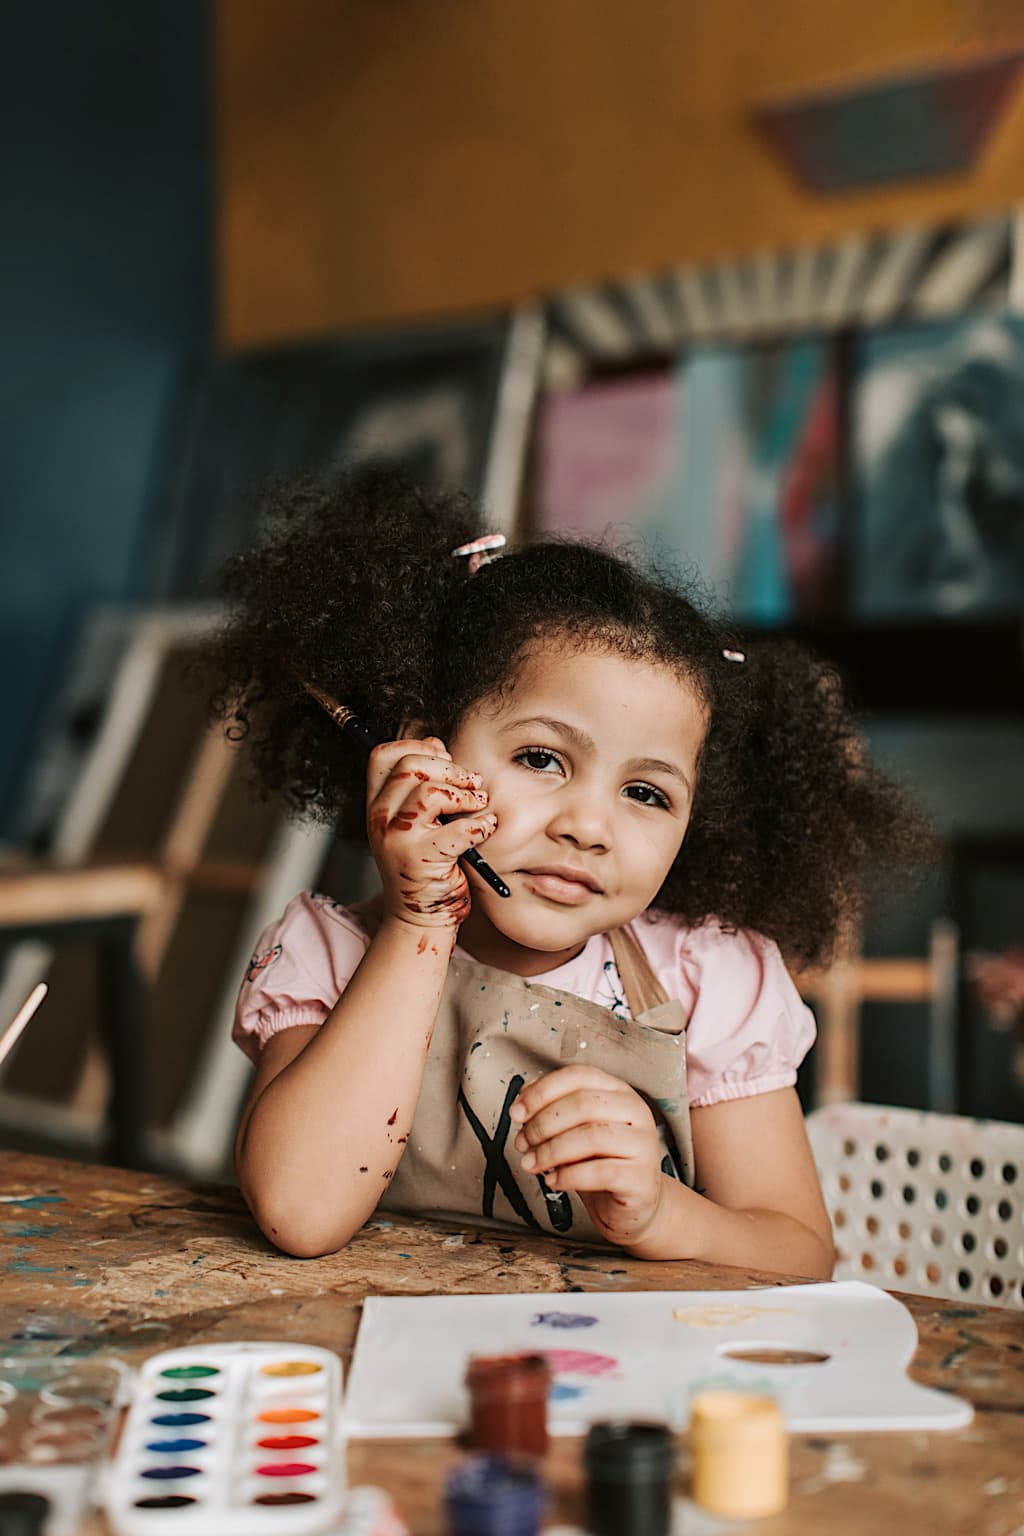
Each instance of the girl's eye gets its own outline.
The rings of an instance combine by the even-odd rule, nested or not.
[[[561,772],[562,766],[560,759],[552,752],[546,749],[538,748],[529,748],[517,754],[514,760],[522,763],[533,771],[544,773],[550,773],[552,767]]]
[[[669,809],[669,801],[663,792],[651,785],[645,784],[635,784],[627,787],[626,794],[640,804],[657,806],[664,809]]]

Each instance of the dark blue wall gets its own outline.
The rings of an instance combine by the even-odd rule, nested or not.
[[[35,725],[48,692],[58,680],[78,619],[91,602],[144,595],[146,526],[160,431],[178,371],[186,356],[208,347],[211,330],[208,5],[202,0],[24,0],[4,5],[0,33],[0,513],[4,574],[0,635],[3,682],[0,709],[0,832],[8,825]]]

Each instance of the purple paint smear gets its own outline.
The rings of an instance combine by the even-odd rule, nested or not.
[[[599,1319],[595,1316],[555,1311],[538,1313],[531,1321],[531,1326],[546,1326],[562,1329],[588,1328],[597,1324]]]

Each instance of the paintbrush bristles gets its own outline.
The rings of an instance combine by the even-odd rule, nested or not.
[[[340,727],[344,727],[354,716],[354,712],[334,699],[331,695],[314,684],[300,677],[299,681],[307,693],[317,701],[335,723]]]

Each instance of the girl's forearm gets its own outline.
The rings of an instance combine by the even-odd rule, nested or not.
[[[633,1256],[648,1259],[690,1258],[727,1266],[755,1268],[816,1279],[831,1279],[835,1260],[833,1246],[801,1222],[784,1213],[768,1210],[737,1210],[721,1206],[666,1175],[663,1196],[657,1214],[641,1241],[628,1249]]]
[[[331,1014],[297,1057],[274,1078],[251,1107],[236,1144],[236,1165],[242,1190],[262,1230],[276,1245],[302,1257],[332,1252],[343,1246],[374,1210],[399,1164],[413,1119],[429,1044],[454,942],[453,929],[420,929],[386,919]]]

